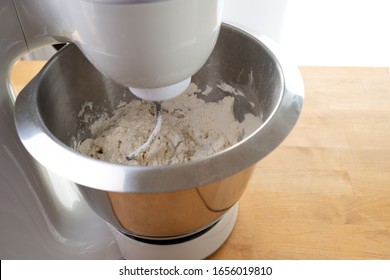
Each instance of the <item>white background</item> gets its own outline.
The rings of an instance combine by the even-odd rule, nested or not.
[[[249,27],[269,37],[278,43],[281,49],[286,53],[299,65],[365,66],[390,66],[390,0],[225,0],[223,19]]]
[[[389,279],[390,268],[389,261],[384,260],[344,261],[331,261],[321,260],[317,261],[299,260],[286,261],[250,260],[209,260],[205,261],[185,260],[158,260],[144,261],[134,260],[130,261],[126,260],[120,261],[74,261],[70,260],[58,261],[37,261],[31,260],[23,261],[14,261],[7,260],[1,262],[1,280],[8,280],[30,279],[51,280],[87,279],[102,280],[158,279],[161,280],[167,279],[198,280],[206,279],[210,280],[245,279],[249,280],[254,279],[279,280],[292,279],[306,280],[353,279],[364,279],[387,280]],[[203,269],[203,275],[191,276],[180,275],[176,276],[151,276],[119,275],[119,269],[124,268],[124,266],[135,269],[137,268],[152,269],[158,268],[171,269],[176,266],[182,272],[186,269]],[[225,275],[230,271],[239,267],[272,267],[272,275]],[[217,272],[222,272],[214,275],[214,266]]]

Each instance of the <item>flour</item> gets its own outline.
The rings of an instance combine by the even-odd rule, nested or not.
[[[161,102],[162,114],[162,121],[161,126],[153,139],[147,147],[141,150],[129,160],[125,158],[132,152],[136,150],[146,142],[156,126],[156,108],[153,102],[135,100],[128,103],[121,103],[111,118],[104,113],[100,118],[91,124],[90,128],[92,137],[76,144],[74,150],[97,159],[119,164],[151,166],[182,163],[207,157],[224,150],[237,143],[260,126],[260,118],[248,113],[240,124],[234,117],[233,106],[236,99],[232,96],[226,96],[218,102],[206,102],[198,96],[206,96],[213,90],[209,86],[202,92],[193,82],[185,93],[173,99]],[[241,94],[228,85],[222,84],[219,88],[228,92]],[[93,105],[86,103],[89,108]]]

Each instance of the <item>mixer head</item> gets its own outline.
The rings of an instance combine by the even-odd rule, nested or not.
[[[93,65],[106,76],[120,84],[130,88],[131,92],[139,98],[154,101],[160,101],[170,99],[180,94],[186,90],[193,75],[203,66],[214,48],[219,33],[221,22],[222,4],[223,0],[122,0],[118,1],[106,0],[82,0],[78,8],[72,7],[71,21],[76,31],[71,39],[78,46]]]

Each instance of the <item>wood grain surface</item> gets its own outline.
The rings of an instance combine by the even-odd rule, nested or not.
[[[295,128],[285,141],[273,153],[257,164],[255,172],[240,202],[239,215],[236,227],[230,238],[222,248],[210,257],[214,259],[390,259],[390,87],[389,68],[367,68],[301,67],[306,93],[302,114]]]
[[[390,85],[389,68],[307,67],[301,67],[306,93],[302,114],[296,126],[284,142],[272,153],[256,165],[255,171],[246,191],[239,202],[239,213],[236,226],[228,241],[209,259],[390,259]],[[42,66],[44,62],[18,62],[14,68],[12,76],[17,90],[21,89]]]

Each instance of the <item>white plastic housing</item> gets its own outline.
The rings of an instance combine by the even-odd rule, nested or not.
[[[14,0],[20,17],[27,44],[30,49],[49,43],[53,43],[53,38],[60,41],[70,41],[76,43],[85,55],[98,70],[122,85],[137,89],[151,89],[150,93],[159,93],[161,98],[148,98],[154,100],[161,100],[170,98],[163,88],[177,84],[188,79],[200,69],[207,60],[215,45],[220,29],[223,0],[74,0],[70,1],[56,0]],[[180,87],[173,87],[172,97],[180,94]]]
[[[215,45],[219,32],[221,20],[221,1],[215,0],[169,0],[150,3],[124,5],[120,4],[108,4],[85,2],[80,2],[80,13],[72,13],[72,20],[77,30],[77,36],[71,39],[76,42],[91,62],[104,74],[121,84],[137,89],[147,88],[148,97],[144,97],[143,90],[139,96],[151,100],[162,100],[171,98],[182,92],[187,88],[179,85],[166,89],[172,85],[181,84],[199,70],[208,58]],[[159,97],[152,97],[154,93]]]

